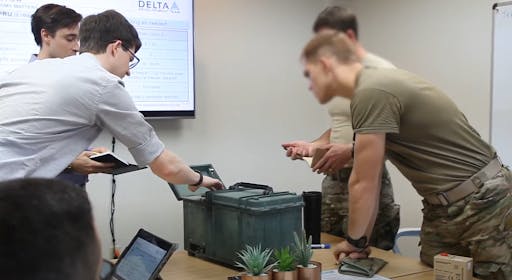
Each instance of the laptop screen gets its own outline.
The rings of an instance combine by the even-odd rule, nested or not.
[[[155,279],[159,272],[170,256],[177,248],[176,244],[171,243],[159,238],[148,232],[141,229],[123,252],[115,267],[114,279],[131,280],[148,280]]]

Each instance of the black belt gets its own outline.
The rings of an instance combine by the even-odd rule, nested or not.
[[[429,204],[446,206],[458,201],[475,192],[483,185],[483,183],[492,178],[501,170],[502,164],[498,157],[492,160],[483,168],[481,170],[459,185],[447,191],[430,194],[423,197]]]

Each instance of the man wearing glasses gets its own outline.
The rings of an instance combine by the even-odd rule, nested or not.
[[[122,44],[122,47],[132,55],[132,56],[131,60],[130,58],[129,69],[133,69],[136,65],[137,66],[140,61],[140,59],[124,44]]]
[[[194,172],[172,152],[166,149],[152,128],[138,111],[125,88],[122,79],[140,60],[134,55],[142,45],[135,28],[117,11],[109,10],[102,13],[86,17],[80,27],[80,55],[55,60],[51,59],[43,60],[23,66],[0,78],[0,171],[0,181],[24,177],[54,177],[71,163],[73,159],[88,147],[104,128],[127,146],[138,165],[149,165],[152,171],[167,182],[207,187],[213,189],[222,187],[220,181]]]

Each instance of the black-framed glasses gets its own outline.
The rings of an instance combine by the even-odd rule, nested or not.
[[[122,42],[121,43],[121,47],[131,55],[131,58],[129,64],[129,69],[133,69],[140,61],[140,59],[136,56],[134,52],[132,52],[129,48],[123,41],[119,40],[112,40],[114,41],[110,41],[108,44],[114,43],[118,41]]]
[[[140,59],[136,56],[134,52],[133,52],[123,43],[121,43],[122,48],[128,52],[132,56],[131,60],[130,58],[129,69],[133,69],[140,61]]]

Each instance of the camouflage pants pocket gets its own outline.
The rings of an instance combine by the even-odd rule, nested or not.
[[[508,208],[508,209],[503,216],[500,224],[495,230],[494,236],[489,237],[482,241],[472,245],[472,251],[474,251],[474,271],[477,276],[483,279],[504,280],[512,279],[512,208]]]
[[[343,237],[348,221],[348,194],[347,183],[340,182],[326,175],[322,183],[322,189],[321,230],[324,232]]]
[[[348,211],[349,205],[348,182],[350,173],[350,169],[344,169],[339,172],[336,178],[327,175],[322,182],[322,218],[321,225],[322,231],[335,235],[343,237],[348,230]],[[388,172],[384,170],[381,180],[381,191],[379,200],[379,211],[370,241],[370,245],[386,250],[390,250],[394,245],[395,237],[400,225],[400,207],[394,203],[394,196],[391,182]]]
[[[479,191],[463,200],[446,207],[424,204],[424,217],[421,236],[421,260],[432,266],[434,256],[441,252],[445,252],[456,255],[472,257],[474,264],[474,272],[478,278],[498,280],[512,280],[512,197],[510,193],[511,180],[510,171],[503,169],[495,177],[485,182]]]

